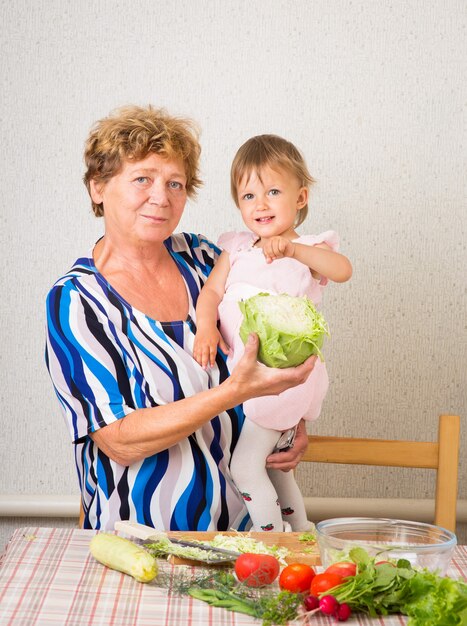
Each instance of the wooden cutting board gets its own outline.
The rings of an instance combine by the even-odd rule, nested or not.
[[[169,538],[185,539],[191,541],[211,541],[215,536],[220,534],[230,536],[235,536],[242,535],[246,537],[250,537],[267,545],[277,545],[281,547],[285,547],[289,550],[289,554],[284,559],[289,563],[297,562],[312,565],[320,565],[320,558],[318,546],[316,542],[306,541],[300,541],[299,538],[302,533],[298,532],[251,532],[247,533],[229,532],[212,532],[168,531],[167,534]],[[174,558],[172,562],[181,564],[189,562],[186,560]],[[190,565],[196,562],[189,561]]]

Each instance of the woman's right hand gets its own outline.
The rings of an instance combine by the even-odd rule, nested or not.
[[[238,395],[238,404],[252,398],[270,395],[277,395],[289,388],[294,387],[305,382],[313,369],[317,358],[316,354],[311,356],[302,364],[296,367],[280,369],[267,367],[256,360],[259,346],[259,340],[257,335],[252,332],[249,337],[242,357],[235,367],[226,383],[234,386]]]

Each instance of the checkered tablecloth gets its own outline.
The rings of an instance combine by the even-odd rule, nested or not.
[[[259,626],[261,622],[245,615],[211,607],[188,596],[168,593],[167,588],[151,583],[140,584],[130,577],[102,566],[89,554],[89,543],[95,531],[90,530],[27,527],[15,530],[0,561],[0,625],[5,626],[232,626]],[[467,576],[467,546],[458,546],[448,574],[456,578]],[[358,615],[349,623],[370,626],[401,626],[407,622],[402,616],[393,616],[382,619],[371,619]],[[160,570],[168,582],[179,567],[160,560]],[[321,626],[336,624],[332,619],[316,615],[311,623]]]

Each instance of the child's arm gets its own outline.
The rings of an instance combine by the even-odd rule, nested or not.
[[[333,251],[327,244],[323,243],[312,246],[298,243],[289,240],[281,236],[276,236],[264,241],[263,246],[263,252],[268,263],[270,263],[277,259],[285,257],[293,258],[309,267],[312,273],[315,278],[325,277],[335,282],[345,282],[350,279],[352,272],[352,266],[348,258],[343,255]]]
[[[197,330],[194,343],[193,356],[197,362],[205,368],[209,365],[214,366],[218,345],[225,354],[229,353],[229,348],[223,339],[217,327],[217,313],[218,307],[224,295],[226,282],[230,267],[229,256],[227,252],[223,251],[217,261],[198,297],[196,308],[196,322]]]

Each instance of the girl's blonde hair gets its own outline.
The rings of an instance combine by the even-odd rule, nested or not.
[[[238,198],[238,187],[241,181],[245,176],[250,177],[254,171],[261,181],[261,168],[268,165],[272,169],[284,169],[297,178],[301,187],[309,188],[315,181],[309,172],[305,161],[299,150],[290,142],[276,135],[268,134],[251,137],[238,150],[234,158],[231,169],[231,194],[238,208],[239,205]],[[306,218],[308,211],[308,203],[297,214],[297,218],[295,226],[299,226]]]
[[[164,109],[156,109],[150,105],[146,107],[132,106],[123,107],[114,111],[107,117],[95,123],[86,141],[84,156],[86,170],[83,179],[90,194],[90,180],[100,183],[105,183],[120,171],[125,160],[138,161],[144,159],[151,153],[156,153],[167,159],[178,158],[183,161],[187,179],[186,188],[188,197],[194,197],[202,182],[199,177],[199,162],[201,150],[199,142],[199,129],[192,120],[170,116]],[[92,201],[93,212],[98,217],[102,217],[104,210],[102,203],[97,204]]]

